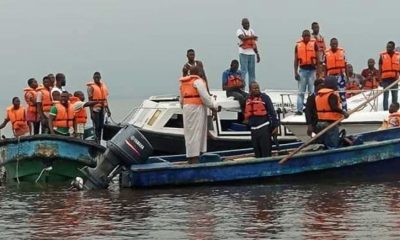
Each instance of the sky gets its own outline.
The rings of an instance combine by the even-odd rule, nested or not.
[[[148,0],[144,1],[128,0],[0,0],[0,77],[2,84],[0,91],[0,111],[10,104],[13,96],[22,96],[26,81],[32,76],[40,81],[45,74],[63,72],[67,78],[67,91],[86,90],[85,84],[91,79],[93,72],[100,71],[110,90],[110,104],[120,118],[127,111],[127,107],[138,103],[151,95],[170,94],[177,94],[179,86],[178,80],[183,65],[186,61],[186,49],[195,48],[197,59],[203,61],[211,89],[221,88],[221,73],[229,67],[230,61],[238,58],[236,30],[241,27],[240,23],[243,16],[249,18],[251,26],[259,37],[258,46],[262,62],[256,65],[256,78],[262,88],[277,89],[297,89],[297,84],[293,76],[293,54],[295,42],[300,38],[303,30],[308,29],[313,21],[319,22],[322,34],[328,42],[331,37],[338,38],[340,47],[345,48],[348,61],[352,63],[356,72],[361,72],[370,56],[377,59],[380,51],[384,50],[387,42],[391,40],[399,44],[398,40],[400,33],[398,29],[400,1],[392,0],[379,1],[365,0],[337,0],[333,1],[313,0],[296,1],[290,0],[253,0],[249,1],[227,0],[203,0],[199,1],[169,0]]]

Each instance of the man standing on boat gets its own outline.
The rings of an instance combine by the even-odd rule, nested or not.
[[[99,72],[95,72],[93,76],[93,81],[87,83],[88,89],[87,89],[89,101],[95,101],[102,102],[90,107],[91,111],[91,116],[95,130],[96,140],[99,144],[102,138],[102,133],[104,126],[104,117],[106,112],[109,118],[111,117],[111,113],[109,108],[107,99],[109,94],[108,89],[104,82],[101,79],[101,75]]]
[[[272,143],[271,136],[277,132],[279,123],[276,113],[271,100],[269,96],[262,92],[261,94],[259,84],[254,81],[250,83],[250,94],[246,100],[245,113],[245,119],[248,120],[248,123],[251,129],[251,139],[255,154],[255,158],[266,157],[271,156],[272,147]]]
[[[316,107],[318,118],[317,129],[320,131],[329,126],[334,122],[344,116],[346,118],[349,116],[347,112],[343,110],[340,103],[340,99],[339,95],[335,92],[338,88],[337,83],[337,76],[326,76],[324,83],[324,87],[318,91],[317,95],[315,98]],[[339,145],[339,129],[338,124],[327,131],[321,138],[322,143],[329,149],[333,148],[337,148]]]
[[[386,47],[386,51],[380,54],[379,64],[379,68],[381,87],[385,88],[394,82],[399,78],[400,62],[400,54],[395,51],[395,44],[393,41],[389,41]],[[394,103],[398,102],[398,84],[391,87],[391,91],[392,101],[390,102]],[[388,110],[388,103],[389,91],[385,91],[383,94],[383,107],[385,111]]]
[[[48,76],[44,76],[42,83],[43,87],[40,87],[36,89],[38,90],[37,97],[37,108],[40,119],[41,125],[41,132],[43,135],[43,133],[47,134],[49,133],[48,120],[50,110],[53,103],[52,104],[50,80]]]
[[[243,80],[243,76],[242,72],[237,68],[239,68],[239,64],[238,60],[235,59],[231,61],[231,63],[230,68],[223,72],[222,77],[222,87],[226,92],[227,97],[233,96],[239,103],[241,107],[242,111],[244,111],[245,102],[248,95],[244,90],[245,86],[245,81]]]
[[[318,48],[318,55],[320,66],[319,64],[319,69],[317,69],[317,74],[319,74],[320,75],[316,77],[322,79],[324,78],[323,73],[325,72],[323,63],[324,63],[325,56],[326,46],[324,38],[320,33],[320,28],[318,23],[317,22],[313,22],[311,25],[312,32],[311,37],[311,41],[314,41]]]
[[[37,92],[38,84],[36,80],[37,79],[31,78],[27,82],[29,87],[24,89],[24,99],[28,106],[27,110],[26,115],[27,122],[29,127],[30,135],[34,135],[39,134],[40,124],[39,117],[38,119],[37,102]]]
[[[250,28],[250,23],[247,18],[243,18],[241,23],[243,27],[237,30],[236,34],[240,41],[239,44],[239,54],[240,68],[243,74],[244,81],[248,72],[248,84],[249,84],[256,79],[255,70],[255,62],[260,63],[260,58],[256,42],[258,38],[255,34],[254,30]]]
[[[197,60],[195,60],[195,52],[193,49],[189,49],[188,48],[186,57],[187,55],[188,62],[184,64],[182,71],[182,75],[183,77],[188,76],[193,74],[190,71],[191,67],[195,66],[199,67],[203,79],[206,83],[207,89],[207,91],[211,96],[208,85],[208,81],[206,75],[203,63],[201,61]]]
[[[72,104],[69,103],[69,93],[65,91],[61,93],[60,101],[55,102],[55,103],[51,108],[49,115],[49,128],[51,134],[56,134],[66,136],[70,136],[74,131],[74,110]]]
[[[340,98],[342,103],[342,107],[343,111],[347,111],[346,92],[346,78],[348,78],[346,67],[347,64],[345,54],[345,50],[338,47],[338,41],[335,37],[330,40],[330,48],[325,53],[326,76],[332,76],[336,77],[339,93]]]
[[[186,155],[189,164],[198,163],[200,154],[207,151],[207,137],[208,133],[207,126],[208,122],[207,115],[207,108],[210,108],[213,112],[217,111],[217,105],[213,97],[208,94],[205,80],[202,77],[202,69],[198,66],[192,66],[190,69],[190,75],[180,78],[180,103],[182,107],[183,116],[184,132],[186,151]]]
[[[375,89],[379,87],[379,70],[375,68],[375,61],[373,58],[369,58],[367,64],[368,64],[368,68],[364,69],[361,74],[363,76],[364,80],[362,84],[363,86],[361,87],[365,90],[368,90]]]
[[[4,128],[8,122],[11,122],[13,131],[14,137],[18,137],[28,135],[29,133],[29,128],[26,119],[26,112],[24,107],[20,105],[20,100],[17,96],[12,99],[12,105],[7,108],[6,117],[4,120],[2,124],[0,124],[0,129]]]
[[[323,79],[316,79],[314,83],[314,92],[307,98],[305,110],[305,115],[307,127],[307,135],[311,137],[313,133],[317,133],[318,114],[317,113],[316,107],[315,98],[319,90],[323,88],[324,84],[323,85],[324,81]]]
[[[295,47],[294,56],[294,72],[295,78],[298,82],[297,110],[296,115],[302,115],[303,111],[304,101],[304,96],[307,88],[309,93],[314,93],[314,82],[316,78],[316,70],[319,64],[318,55],[318,47],[315,42],[316,41],[311,41],[311,35],[309,30],[304,30],[302,34],[302,40],[298,41]]]

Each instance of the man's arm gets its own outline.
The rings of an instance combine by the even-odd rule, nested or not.
[[[55,118],[55,116],[51,115],[50,115],[48,119],[48,123],[50,134],[55,134],[53,127],[53,122]]]
[[[381,82],[382,78],[381,80],[382,72],[382,62],[383,64],[382,56],[380,56],[378,66],[379,64],[379,68],[378,81]]]
[[[266,106],[266,111],[267,109],[269,119],[271,124],[271,128],[272,130],[277,127],[279,126],[279,122],[276,111],[275,110],[272,101],[268,95],[264,94],[262,94],[264,102],[265,102]]]
[[[0,129],[2,129],[6,126],[9,121],[9,119],[7,118],[5,119],[4,120],[2,124],[0,124]]]
[[[204,80],[200,79],[198,79],[194,81],[193,85],[197,90],[201,99],[202,99],[203,104],[209,108],[214,109],[214,111],[217,107],[216,103],[213,98],[214,97],[210,96],[207,90],[206,84],[205,84]]]
[[[225,90],[229,90],[227,86],[228,78],[228,74],[225,70],[222,75],[222,89]]]
[[[348,113],[342,110],[337,104],[339,102],[339,98],[335,94],[331,94],[328,99],[328,102],[333,112],[341,113],[346,118],[348,117]]]

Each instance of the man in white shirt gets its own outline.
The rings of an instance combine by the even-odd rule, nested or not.
[[[198,66],[191,66],[190,71],[191,75],[180,78],[180,102],[182,107],[184,128],[184,133],[187,159],[189,164],[198,163],[200,154],[207,151],[207,137],[208,133],[207,126],[207,107],[214,111],[218,108],[217,104],[213,97],[208,94],[205,80],[202,77],[202,69]]]
[[[246,74],[248,73],[248,86],[250,86],[250,83],[256,79],[255,74],[255,62],[260,63],[260,58],[257,47],[256,42],[258,38],[255,34],[254,30],[250,28],[250,24],[248,18],[242,18],[242,28],[238,29],[236,34],[240,41],[239,44],[239,51],[240,69],[243,73],[243,77],[246,78]]]
[[[55,78],[55,80],[56,78],[54,87],[52,87],[51,92],[51,96],[53,101],[58,101],[59,99],[59,97],[63,91],[65,91],[66,80],[65,75],[61,73],[57,73]],[[54,92],[58,92],[60,94],[54,95],[53,95]]]

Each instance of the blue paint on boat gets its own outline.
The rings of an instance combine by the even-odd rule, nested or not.
[[[130,169],[122,175],[122,181],[124,186],[131,187],[146,187],[180,185],[190,185],[204,183],[233,182],[237,181],[267,178],[288,177],[298,176],[304,174],[317,173],[323,175],[328,172],[334,172],[341,176],[355,176],[360,175],[360,171],[364,174],[378,174],[385,175],[400,171],[400,128],[393,128],[385,130],[364,133],[353,136],[353,138],[358,145],[329,150],[314,152],[301,153],[295,156],[286,163],[282,164],[277,163],[283,158],[279,156],[267,158],[251,159],[193,164],[194,165],[173,163],[179,161],[175,155],[172,159],[162,158],[160,162],[154,163],[136,165],[132,165]],[[233,151],[226,151],[224,156],[228,156]],[[184,160],[181,156],[180,162]],[[379,166],[379,169],[373,166]]]

